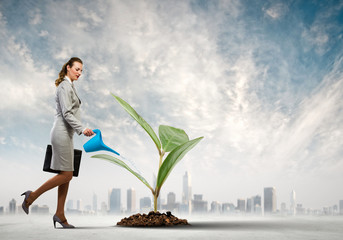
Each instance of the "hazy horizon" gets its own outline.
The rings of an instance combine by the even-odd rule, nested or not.
[[[101,129],[105,143],[133,162],[150,184],[157,173],[158,155],[154,144],[149,137],[121,107],[110,94],[111,92],[127,100],[158,134],[158,126],[162,124],[184,129],[191,139],[205,137],[175,168],[162,188],[162,199],[170,192],[176,193],[176,200],[181,202],[182,178],[186,170],[191,174],[193,194],[202,194],[209,204],[213,201],[237,203],[237,199],[263,194],[263,187],[276,187],[278,209],[283,201],[289,206],[291,190],[296,191],[296,202],[315,209],[334,205],[343,199],[343,131],[343,45],[343,2],[301,1],[210,1],[198,0],[176,1],[105,1],[28,1],[0,1],[0,80],[2,92],[0,96],[0,163],[1,167],[0,206],[6,207],[12,198],[22,202],[21,193],[29,189],[33,190],[53,175],[42,172],[42,168],[46,145],[50,143],[50,132],[54,117],[55,80],[63,64],[72,56],[79,56],[84,62],[84,74],[75,84],[82,102],[82,119],[87,127]],[[137,199],[151,195],[150,191],[129,172],[108,162],[90,157],[95,154],[83,152],[80,177],[72,179],[68,199],[83,199],[84,205],[91,204],[93,192],[98,195],[98,203],[107,202],[108,189],[122,188],[122,202],[126,205],[126,188],[136,188]],[[47,204],[53,209],[56,204],[56,189],[42,196],[35,204]],[[75,148],[81,149],[88,138],[74,135]]]

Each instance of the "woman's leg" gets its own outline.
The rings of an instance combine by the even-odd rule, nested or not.
[[[55,215],[62,221],[63,221],[66,219],[64,213],[65,202],[68,191],[69,186],[69,182],[63,184],[58,187],[58,198],[57,207]],[[67,222],[66,224],[68,224]]]
[[[32,204],[40,195],[49,190],[57,186],[59,186],[70,182],[73,176],[73,172],[71,171],[62,171],[62,172],[55,176],[51,178],[47,181],[41,186],[36,190],[32,192],[29,196],[27,200],[27,204],[28,206]],[[68,191],[68,186],[66,190]]]

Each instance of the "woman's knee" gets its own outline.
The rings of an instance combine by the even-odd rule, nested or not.
[[[65,181],[66,182],[68,182],[72,180],[73,176],[73,172],[71,171],[63,171],[60,173],[63,177],[64,175]]]

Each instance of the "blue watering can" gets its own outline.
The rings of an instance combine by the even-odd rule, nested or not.
[[[93,131],[96,135],[86,142],[83,146],[84,150],[87,152],[91,152],[103,150],[112,152],[120,156],[120,154],[104,144],[102,140],[102,138],[101,131],[98,129],[94,129]]]

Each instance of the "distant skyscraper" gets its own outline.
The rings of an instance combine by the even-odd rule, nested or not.
[[[97,196],[94,192],[93,194],[92,205],[92,209],[96,214],[98,210],[97,200]]]
[[[172,211],[172,209],[173,211],[176,205],[176,194],[172,192],[169,192],[167,196],[167,209]]]
[[[220,203],[216,201],[213,201],[211,204],[211,213],[215,213],[217,214],[221,213],[221,211],[222,207]]]
[[[241,212],[245,212],[245,199],[238,199],[237,202],[237,210],[239,210]]]
[[[194,194],[194,200],[192,200],[192,213],[207,213],[208,209],[208,202],[203,200],[203,195],[201,194]]]
[[[275,207],[277,206],[276,199],[276,191],[274,187],[270,187],[268,188],[264,188],[264,213],[266,214],[271,213],[275,213],[277,208]]]
[[[77,199],[77,209],[78,211],[82,211],[83,210],[83,206],[82,201],[80,198],[78,201]]]
[[[252,197],[253,201],[252,205],[253,207],[253,211],[256,215],[256,213],[261,214],[261,196],[259,195],[255,195],[257,196]]]
[[[254,209],[253,206],[253,197],[247,199],[246,208],[246,212],[248,213],[252,213]]]
[[[192,198],[191,178],[191,177],[186,170],[184,177],[183,175],[183,187],[182,198],[182,202],[183,204],[187,204],[189,205]]]
[[[46,205],[41,206],[35,205],[34,204],[31,208],[30,214],[32,211],[32,213],[39,214],[49,214],[49,207]]]
[[[222,212],[225,213],[233,213],[235,212],[235,208],[234,204],[230,203],[223,203],[222,206]]]
[[[151,210],[151,198],[149,197],[143,197],[145,198],[141,198],[140,201],[140,211],[143,212],[147,212]]]
[[[14,214],[16,213],[16,201],[17,200],[13,199],[9,202],[9,213]]]
[[[70,210],[74,209],[73,200],[68,200],[66,205],[67,207],[67,211],[69,209]]]
[[[340,200],[339,203],[339,212],[342,216],[343,214],[343,200]]]
[[[176,194],[172,192],[169,192],[167,196],[167,205],[174,204],[176,203]]]
[[[290,194],[290,214],[294,216],[296,213],[296,194],[294,190],[292,190],[292,192]]]
[[[135,189],[133,188],[131,188],[127,190],[127,212],[130,213],[135,211],[136,209],[136,196]]]
[[[110,193],[109,200],[109,209],[110,213],[120,213],[121,205],[121,189],[119,189],[113,188]]]
[[[298,215],[303,215],[305,213],[305,209],[302,204],[297,204],[296,209],[297,216]]]

